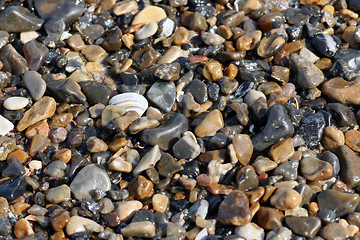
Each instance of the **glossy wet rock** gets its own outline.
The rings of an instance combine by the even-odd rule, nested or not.
[[[247,198],[245,194],[241,191],[237,190],[234,190],[226,197],[225,198],[221,204],[220,204],[218,213],[219,219],[223,224],[229,224],[239,226],[244,226],[250,221],[251,215],[249,207],[249,203]]]
[[[330,178],[333,174],[333,168],[331,164],[327,162],[317,159],[313,157],[305,157],[307,158],[303,158],[300,162],[300,168],[302,173],[305,178],[311,181],[315,181],[324,180]]]
[[[340,216],[340,217],[350,213],[353,213],[355,209],[359,202],[359,198],[358,194],[341,192],[329,189],[324,191],[320,192],[317,197],[318,203],[320,210],[324,210],[327,209],[335,212],[336,216]]]
[[[15,178],[7,180],[6,180],[0,184],[0,192],[1,196],[5,198],[9,201],[11,201],[23,195],[25,191],[27,183],[26,182],[24,177],[22,176]]]
[[[266,207],[260,207],[257,213],[257,217],[258,223],[260,226],[267,230],[272,230],[283,226],[283,224],[282,223],[284,218],[284,214],[280,211],[274,208]]]
[[[238,134],[233,137],[233,144],[236,154],[237,157],[239,161],[242,165],[247,165],[250,161],[253,151],[253,145],[249,136],[244,134]]]
[[[273,29],[260,41],[258,46],[257,49],[257,53],[260,57],[267,58],[276,55],[284,46],[287,40],[287,35],[285,30],[278,28],[277,29]]]
[[[21,75],[28,71],[28,67],[25,58],[21,56],[11,44],[9,44],[5,46],[0,50],[0,60],[2,61],[3,65],[2,70],[5,71],[9,71],[13,73],[14,74]]]
[[[320,229],[321,227],[321,222],[319,218],[315,217],[302,217],[288,216],[284,219],[289,228],[295,233],[301,236],[308,237],[314,237]]]
[[[0,20],[2,23],[0,29],[5,31],[12,32],[23,32],[40,29],[44,21],[32,13],[27,9],[23,7],[19,6],[14,6],[6,8],[4,11],[1,12],[0,16]]]
[[[34,70],[37,71],[44,63],[49,53],[49,49],[45,46],[39,42],[35,40],[33,40],[24,44],[23,48],[23,52],[27,61],[30,70]]]
[[[46,83],[37,72],[33,71],[29,71],[25,73],[22,78],[24,82],[25,86],[28,90],[34,100],[37,101],[43,96],[46,90]]]
[[[50,117],[54,114],[56,106],[56,103],[54,99],[50,97],[46,96],[45,96],[35,103],[30,109],[25,112],[24,116],[19,122],[17,125],[17,129],[18,131],[22,131],[29,127],[29,126],[42,120],[46,119]]]
[[[149,101],[150,100],[153,104],[154,102],[155,106],[166,112],[170,112],[170,111],[172,107],[175,102],[176,94],[175,84],[171,82],[161,81],[157,82],[151,86],[146,95]]]
[[[319,51],[324,55],[327,57],[331,57],[335,55],[336,51],[337,51],[340,44],[339,45],[339,40],[332,36],[323,34],[318,34],[313,38],[312,43],[318,51]]]
[[[322,86],[322,92],[329,97],[342,103],[346,103],[355,104],[355,105],[360,104],[360,98],[358,94],[356,94],[360,89],[360,85],[357,81],[351,82],[347,81],[342,78],[338,77],[336,77],[325,82]]]
[[[290,119],[284,107],[280,105],[274,105],[268,110],[269,112],[268,119],[264,129],[259,133],[255,135],[252,139],[255,151],[261,151],[265,149],[273,144],[283,137],[289,137],[293,135],[294,129]]]
[[[324,115],[319,112],[315,114],[310,114],[306,116],[303,117],[300,123],[299,127],[297,127],[295,132],[302,136],[310,148],[314,148],[318,144],[322,137],[324,128],[326,123],[325,122]]]
[[[47,87],[48,91],[52,93],[57,99],[63,102],[74,103],[81,103],[86,101],[86,96],[81,92],[81,88],[80,87],[74,80],[70,79],[59,79],[61,80],[57,80],[47,83]]]
[[[111,183],[109,177],[105,171],[94,164],[90,164],[85,167],[77,174],[73,180],[70,185],[71,191],[75,198],[80,199],[91,199],[90,193],[92,190],[99,189],[106,191],[110,190]],[[91,180],[87,176],[92,176]]]
[[[100,225],[98,224],[94,221],[90,219],[79,216],[72,216],[67,226],[66,227],[66,233],[69,235],[71,235],[75,233],[82,232],[88,230],[94,232],[100,232],[104,230],[104,228]]]
[[[278,188],[274,194],[272,196],[270,200],[271,204],[276,208],[284,211],[288,209],[293,209],[298,206],[301,202],[302,198],[300,194],[296,191],[292,189],[286,188]]]
[[[315,65],[304,58],[295,53],[290,56],[290,66],[296,71],[297,77],[297,84],[306,89],[310,89],[316,87],[321,84],[324,80],[324,75],[321,70],[318,69]]]
[[[332,76],[335,77],[341,77],[347,80],[352,80],[354,77],[359,76],[359,71],[360,65],[357,63],[359,58],[360,58],[360,54],[358,50],[352,49],[351,48],[347,50],[340,50],[334,55],[335,61],[330,71]]]
[[[360,182],[359,177],[359,172],[360,164],[358,155],[346,145],[342,145],[337,149],[336,154],[338,157],[340,161],[340,175],[342,180],[351,188],[355,187],[355,186],[359,185]]]
[[[82,14],[84,11],[84,1],[82,0],[78,1],[72,0],[68,1],[64,0],[58,1],[56,3],[50,0],[38,0],[34,1],[35,8],[40,16],[40,17],[44,19],[48,19],[54,16],[63,17],[66,24],[67,23],[72,23],[78,19]]]
[[[214,136],[217,131],[223,127],[224,127],[224,123],[222,113],[218,110],[212,110],[205,118],[194,130],[195,135],[200,138],[208,136]]]
[[[82,81],[84,82],[80,82],[81,89],[84,94],[89,102],[93,104],[101,103],[103,104],[107,104],[110,98],[111,92],[111,90],[107,87],[95,81]]]

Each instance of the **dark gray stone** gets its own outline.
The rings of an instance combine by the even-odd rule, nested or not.
[[[85,95],[81,92],[80,87],[74,80],[70,79],[61,79],[59,80],[51,81],[47,83],[47,89],[50,93],[53,96],[57,99],[62,102],[73,103],[83,103],[87,100],[86,99]]]
[[[36,30],[40,29],[44,21],[32,13],[27,9],[23,7],[19,6],[13,6],[5,8],[0,14],[0,29],[9,32],[23,32]]]

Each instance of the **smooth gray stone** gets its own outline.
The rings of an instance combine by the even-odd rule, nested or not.
[[[18,53],[14,47],[10,44],[5,45],[0,51],[0,61],[2,61],[3,65],[2,71],[6,72],[10,72],[14,75],[21,75],[28,71],[29,70],[28,68],[26,59]]]
[[[34,0],[35,8],[40,17],[44,19],[48,19],[55,16],[62,17],[64,18],[64,22],[67,24],[73,23],[74,22],[82,15],[84,11],[85,1],[83,0],[55,0],[57,1],[51,0]]]
[[[282,138],[288,137],[292,136],[294,132],[294,128],[288,115],[285,109],[282,105],[275,105],[268,109],[268,119],[264,129],[259,133],[255,135],[252,139],[255,151],[262,151],[264,150],[278,141]]]
[[[3,30],[9,32],[23,32],[36,30],[40,29],[44,21],[32,13],[26,8],[19,6],[13,6],[5,8],[0,14],[0,30]]]
[[[32,97],[35,101],[39,100],[44,94],[46,90],[46,83],[44,79],[43,80],[40,74],[39,74],[35,71],[27,71],[22,77],[24,84],[27,89]]]
[[[103,103],[101,104],[107,105],[108,102],[110,98],[111,92],[112,92],[110,88],[95,81],[81,81],[80,84],[82,91],[85,95],[88,101],[92,104]]]
[[[66,25],[63,18],[62,17],[54,16],[46,21],[44,25],[43,24],[44,29],[50,38],[54,40],[54,41],[58,41],[60,38],[65,29]]]
[[[321,227],[321,220],[317,217],[313,216],[309,217],[287,216],[285,216],[285,221],[288,227],[295,233],[301,236],[308,237],[314,237],[320,229]]]
[[[36,71],[40,69],[40,68],[44,63],[47,57],[48,57],[49,51],[47,47],[41,43],[34,39],[24,44],[23,48],[23,52],[27,61],[29,68]]]
[[[152,146],[159,145],[160,149],[165,150],[170,149],[175,142],[180,138],[181,134],[188,130],[188,120],[182,113],[178,113],[172,117],[163,125],[157,128],[144,130],[140,135],[140,139],[147,144]]]
[[[2,171],[2,176],[5,177],[17,177],[21,176],[25,174],[25,169],[23,165],[22,165],[18,159],[14,158],[12,158],[8,164],[7,168]]]
[[[319,208],[320,210],[324,210],[326,209],[334,211],[336,213],[337,217],[341,217],[347,214],[352,213],[353,213],[356,208],[358,204],[360,199],[358,194],[354,193],[350,193],[340,192],[335,190],[327,189],[327,190],[320,192],[317,197]]]
[[[199,145],[198,145],[196,141],[188,135],[187,135],[183,137],[175,143],[172,149],[175,157],[179,159],[183,158],[188,159],[193,159],[197,157],[200,153],[201,150]]]
[[[81,92],[81,88],[80,87],[74,80],[70,79],[61,79],[59,80],[51,81],[47,83],[47,89],[51,94],[53,96],[59,101],[61,102],[74,103],[83,103],[87,100],[86,99],[85,95]]]
[[[99,167],[95,164],[90,164],[81,169],[80,171],[75,177],[71,183],[70,186],[72,193],[76,199],[81,200],[87,200],[91,199],[90,192],[96,189],[105,191],[109,191],[111,188],[111,184],[110,179],[106,171]]]
[[[173,82],[167,81],[158,81],[152,85],[148,91],[146,95],[147,99],[151,102],[157,107],[166,112],[170,112],[175,102],[176,96],[176,90],[175,85]]]
[[[284,178],[284,180],[294,180],[297,178],[298,174],[298,170],[299,162],[296,160],[291,160],[293,161],[288,161],[281,164],[274,170],[274,175],[282,175]]]
[[[185,89],[185,93],[190,92],[194,97],[195,101],[201,104],[206,103],[207,99],[208,101],[207,85],[199,80],[197,79],[195,79],[188,84]]]

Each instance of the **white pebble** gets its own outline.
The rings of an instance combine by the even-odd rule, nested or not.
[[[14,127],[14,125],[7,119],[0,115],[0,135],[3,136],[9,133]]]
[[[27,98],[23,97],[10,97],[3,102],[3,106],[8,110],[19,110],[24,108],[29,102],[29,100]]]

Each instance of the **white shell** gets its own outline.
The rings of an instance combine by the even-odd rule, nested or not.
[[[14,127],[14,126],[9,120],[4,117],[0,115],[0,136],[3,136],[9,133]]]
[[[126,112],[131,111],[135,111],[139,114],[140,118],[148,108],[148,103],[147,99],[143,96],[139,94],[135,93],[123,93],[114,96],[110,99],[109,104],[111,105],[115,105],[120,107],[124,107],[126,110]]]
[[[29,100],[27,98],[23,97],[10,97],[3,102],[3,106],[8,110],[16,110],[23,109],[29,102]]]

